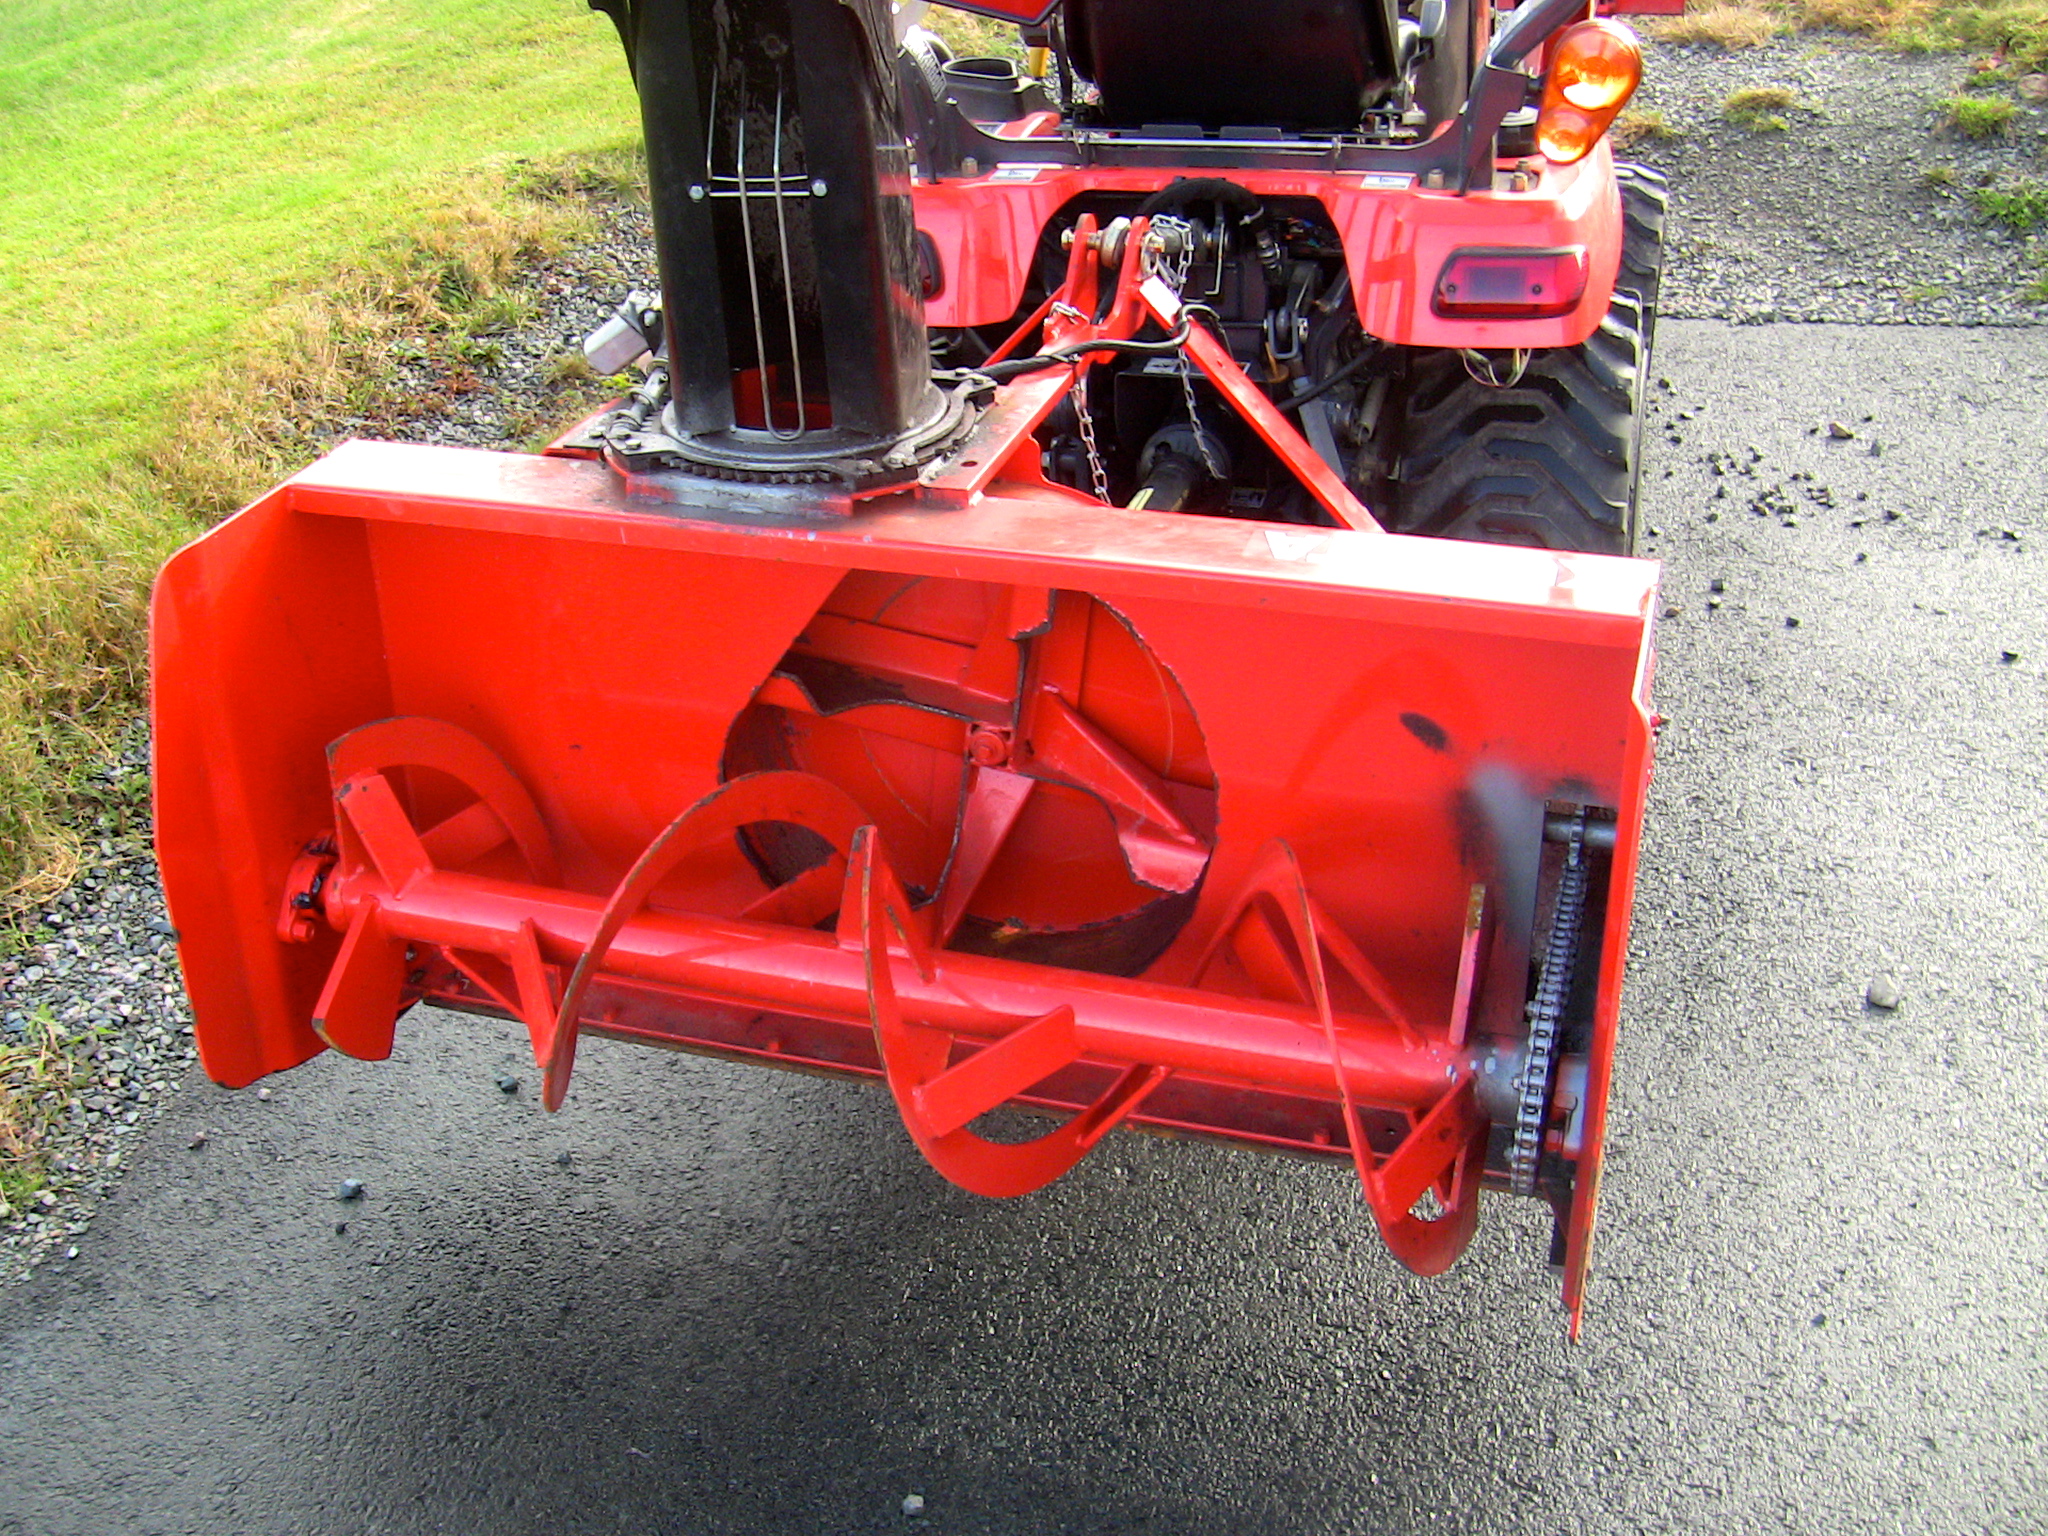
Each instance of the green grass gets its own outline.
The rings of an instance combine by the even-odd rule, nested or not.
[[[1782,113],[1797,105],[1797,96],[1788,88],[1777,86],[1760,86],[1739,89],[1731,93],[1723,102],[1723,113],[1731,122],[1754,131],[1784,132],[1789,125]]]
[[[1681,137],[1681,130],[1671,123],[1661,110],[1633,108],[1621,112],[1610,131],[1612,142],[1617,149],[1630,149],[1643,144]]]
[[[1024,52],[1018,29],[1015,25],[968,13],[935,6],[925,14],[921,24],[939,35],[957,57],[1002,57],[1022,59]]]
[[[616,34],[578,0],[359,0],[310,6],[254,0],[9,0],[0,74],[0,436],[0,907],[63,878],[62,839],[51,814],[98,737],[139,698],[141,620],[148,579],[170,548],[310,451],[309,420],[373,397],[384,348],[407,323],[455,326],[481,347],[520,312],[504,283],[520,260],[574,233],[578,211],[540,166],[603,153],[614,168],[639,123]]]
[[[1974,189],[1972,196],[1980,211],[1996,222],[2017,233],[2027,233],[2048,223],[2048,182],[2037,178],[2024,177],[2002,185]]]
[[[1651,22],[1650,29],[1657,36],[1671,42],[1705,44],[1730,49],[1760,46],[1787,29],[1787,23],[1775,8],[1758,0],[1710,0],[1711,3],[1690,5],[1685,13],[1673,18]]]
[[[620,50],[605,21],[566,0],[376,0],[308,7],[271,0],[12,0],[0,73],[0,201],[0,356],[0,477],[9,528],[37,518],[36,492],[105,474],[143,436],[169,426],[172,403],[203,380],[251,319],[287,290],[318,282],[443,209],[451,178],[489,166],[617,141],[637,124]]]
[[[2018,110],[2016,104],[2008,99],[1980,96],[1963,96],[1946,99],[1936,104],[1944,122],[1965,137],[1975,140],[1985,140],[2005,135]]]
[[[2014,71],[2031,71],[2048,67],[2048,0],[1919,0],[1898,8],[1909,13],[1892,27],[1893,39],[1903,45],[1932,50],[1963,48],[1995,54]]]
[[[1756,46],[1788,31],[1833,30],[1865,35],[1890,46],[1919,51],[1968,49],[1994,54],[2015,70],[2033,70],[2048,66],[2048,0],[1709,0],[1691,5],[1685,15],[1650,25],[1655,34],[1675,41],[1702,42],[1729,48]]]

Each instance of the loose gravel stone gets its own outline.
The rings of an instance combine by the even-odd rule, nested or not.
[[[44,1144],[51,1163],[51,1186],[25,1211],[0,1212],[0,1283],[17,1279],[35,1263],[62,1251],[62,1239],[81,1234],[120,1170],[121,1149],[168,1098],[195,1058],[190,1018],[145,828],[101,816],[79,827],[90,858],[73,885],[36,916],[24,948],[0,962],[0,1027],[18,1037],[33,1016],[44,1015],[83,1041],[77,1055],[81,1079],[70,1106]],[[87,786],[102,804],[131,804],[146,799],[149,768],[147,731],[139,723],[121,738],[111,758],[92,773]]]
[[[1871,980],[1866,990],[1866,1001],[1871,1007],[1887,1011],[1895,1010],[1901,1005],[1902,995],[1896,981],[1888,974],[1879,974]]]
[[[351,1178],[342,1180],[337,1189],[335,1199],[346,1202],[361,1200],[366,1191],[365,1186],[361,1180]]]
[[[907,1517],[919,1517],[924,1515],[926,1507],[924,1498],[920,1494],[913,1493],[905,1496],[901,1503],[902,1513]]]
[[[581,360],[583,339],[611,316],[629,289],[658,289],[651,226],[646,209],[613,201],[597,206],[600,233],[595,240],[548,258],[522,275],[519,286],[537,305],[536,317],[517,328],[490,335],[465,364],[470,377],[456,383],[423,362],[400,365],[400,383],[444,402],[438,410],[397,423],[359,419],[344,422],[334,439],[357,435],[505,450],[530,449],[551,436],[563,407],[554,374],[565,358]]]

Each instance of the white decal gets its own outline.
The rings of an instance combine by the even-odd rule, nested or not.
[[[1259,539],[1255,536],[1246,552],[1250,555],[1268,554],[1274,559],[1291,563],[1320,564],[1329,542],[1326,535],[1312,532],[1295,533],[1276,528],[1269,528],[1264,531],[1265,550],[1261,550]]]

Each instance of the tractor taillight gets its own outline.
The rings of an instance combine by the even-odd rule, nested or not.
[[[1590,152],[1636,89],[1641,77],[1641,49],[1633,31],[1617,21],[1598,19],[1579,23],[1562,32],[1553,46],[1536,128],[1537,148],[1547,160],[1560,165],[1576,163]]]
[[[1585,246],[1555,249],[1462,249],[1454,252],[1438,279],[1434,297],[1435,312],[1448,317],[1477,318],[1540,318],[1568,313],[1578,305],[1587,289],[1588,263]]]

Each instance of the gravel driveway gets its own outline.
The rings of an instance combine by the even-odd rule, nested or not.
[[[1636,105],[1661,116],[1673,136],[1642,142],[1630,153],[1667,171],[1672,180],[1671,263],[1662,301],[1668,315],[1757,323],[1777,320],[1974,325],[2038,323],[2048,318],[2048,303],[2025,300],[2026,289],[2048,281],[2048,249],[1986,221],[1969,196],[1974,188],[2048,176],[2048,108],[2021,105],[2006,134],[1973,142],[1944,127],[1938,104],[1961,93],[1971,69],[1955,55],[1897,55],[1860,47],[1815,47],[1811,39],[1787,39],[1740,53],[1698,46],[1655,49]],[[1732,92],[1774,86],[1792,91],[1796,104],[1773,114],[1785,128],[1756,130],[1729,121],[1723,108]]]
[[[1244,1155],[1131,1139],[1043,1197],[994,1206],[951,1192],[922,1170],[879,1094],[647,1053],[594,1049],[561,1118],[494,1080],[530,1071],[510,1030],[427,1015],[388,1068],[324,1059],[258,1093],[224,1095],[195,1074],[148,855],[107,829],[101,861],[51,913],[50,943],[0,966],[6,1024],[40,1009],[103,1028],[101,1072],[75,1106],[63,1192],[7,1231],[8,1258],[55,1257],[0,1296],[0,1532],[901,1529],[903,1495],[921,1494],[930,1530],[2048,1530],[2041,1282],[2048,1265],[2042,827],[2048,362],[2024,248],[1921,173],[1949,161],[1968,182],[2025,171],[2042,144],[2038,112],[2002,147],[1978,151],[1930,132],[1959,63],[1780,46],[1741,56],[1661,49],[1646,97],[1685,133],[1639,151],[1674,176],[1674,251],[1664,327],[1645,510],[1674,608],[1659,642],[1665,734],[1653,807],[1589,1342],[1561,1343],[1533,1213],[1495,1201],[1481,1243],[1447,1283],[1413,1283],[1381,1256],[1343,1178]],[[489,444],[521,401],[517,378],[581,335],[645,261],[644,223],[624,217],[606,244],[541,274],[543,318],[504,346],[506,383],[421,433]],[[1819,108],[1766,135],[1723,124],[1718,103],[1745,83],[1787,83]],[[1879,972],[1906,994],[1894,1013],[1862,1004]],[[342,1177],[369,1186],[359,1204],[331,1199]]]

